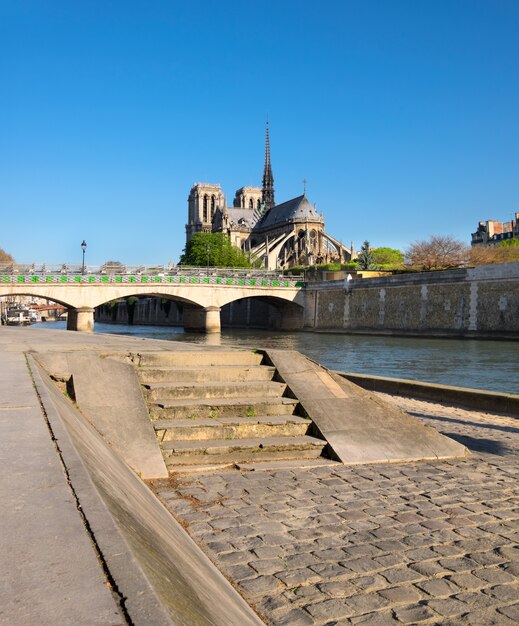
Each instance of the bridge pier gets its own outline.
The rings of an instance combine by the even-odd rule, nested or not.
[[[184,319],[184,327],[185,331],[212,333],[221,333],[220,311],[220,307],[215,306],[204,307],[192,307],[184,304],[183,321]]]
[[[304,326],[304,309],[296,305],[286,304],[281,311],[281,317],[280,330],[293,331],[302,330]]]
[[[67,315],[67,330],[89,332],[93,332],[94,328],[94,308],[90,307],[77,307],[79,308],[69,307]]]

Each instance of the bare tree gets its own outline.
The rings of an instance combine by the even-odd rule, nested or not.
[[[13,263],[14,261],[13,257],[2,249],[1,247],[0,250],[0,263]]]
[[[514,262],[519,261],[519,246],[489,245],[491,246],[475,246],[471,248],[469,258],[470,264],[474,266],[478,265],[499,263]]]
[[[461,241],[455,239],[451,236],[434,235],[429,240],[417,241],[411,244],[405,253],[406,263],[414,269],[423,270],[439,270],[460,267],[467,264],[470,250],[468,246]]]

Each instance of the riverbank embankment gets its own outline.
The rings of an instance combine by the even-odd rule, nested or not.
[[[130,469],[39,366],[37,360],[43,353],[58,358],[62,353],[82,355],[138,352],[143,349],[172,352],[179,346],[168,342],[82,333],[5,327],[0,332],[0,445],[2,552],[6,566],[0,573],[0,623],[29,626],[64,624],[148,625],[166,626],[178,623],[226,625],[230,623],[259,626],[262,622],[156,498],[138,475]],[[202,351],[199,346],[181,346],[182,351]]]
[[[404,379],[376,376],[338,371],[337,374],[367,390],[389,394],[393,396],[400,396],[465,407],[480,410],[485,410],[519,417],[519,395],[447,385],[435,384]]]
[[[308,282],[304,290],[304,330],[312,332],[337,332],[351,334],[426,337],[447,337],[519,340],[519,263],[507,263],[460,269],[318,282]],[[183,326],[183,304],[170,299],[146,297],[101,304],[96,311],[96,321],[117,324],[138,324],[162,326]],[[284,304],[273,299],[244,298],[225,305],[220,312],[222,328],[269,329],[279,326],[279,312]]]
[[[497,415],[398,398],[396,402],[474,452],[468,457],[442,462],[321,467],[307,470],[296,466],[248,472],[228,469],[193,475],[171,476],[150,484],[158,497],[123,461],[36,363],[43,353],[135,354],[144,351],[207,351],[215,348],[137,338],[24,328],[0,329],[0,470],[2,474],[2,517],[4,556],[9,567],[0,572],[0,617],[8,624],[168,624],[175,623],[260,625],[256,610],[269,623],[305,623],[319,626],[332,620],[350,619],[388,624],[428,620],[433,623],[470,615],[487,623],[513,623],[517,586],[514,574],[519,566],[517,551],[517,429],[513,420]],[[482,610],[475,596],[485,599]]]
[[[455,337],[519,339],[519,263],[508,263],[483,266],[472,268],[398,275],[338,282],[309,283],[305,290],[305,329],[362,334],[403,335],[433,337]]]

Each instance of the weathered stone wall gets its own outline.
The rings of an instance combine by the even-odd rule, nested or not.
[[[508,281],[507,284],[497,283],[479,283],[477,292],[478,306],[478,328],[482,331],[493,331],[495,327],[510,328],[517,328],[519,324],[519,281]]]
[[[480,267],[466,270],[456,270],[317,283],[309,283],[304,293],[304,330],[322,330],[364,333],[438,336],[519,337],[519,262]],[[302,327],[300,307],[289,302],[282,303],[256,298],[243,298],[221,308],[221,326],[296,330]],[[146,298],[136,301],[132,312],[134,324],[170,325],[183,325],[182,304],[159,298]],[[129,323],[130,311],[125,302],[120,302],[115,310],[106,305],[96,308],[96,321]]]
[[[183,326],[183,315],[182,305],[172,300],[167,300],[159,298],[143,298],[129,304],[123,300],[114,305],[109,303],[96,308],[95,313],[95,321],[106,323],[165,326]]]
[[[375,333],[445,336],[519,337],[519,262],[468,269],[353,280],[346,282],[312,284],[308,286],[306,297],[305,326],[307,330],[335,330],[354,333]]]
[[[230,303],[221,308],[221,322],[223,327],[247,328],[247,327],[264,329],[271,328],[279,328],[281,324],[281,310],[265,301],[249,299],[242,299]]]

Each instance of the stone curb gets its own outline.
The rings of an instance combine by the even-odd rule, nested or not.
[[[508,414],[513,417],[519,417],[519,395],[468,388],[435,384],[404,379],[384,377],[339,371],[335,371],[337,374],[367,390],[387,393],[437,402],[450,403],[480,410],[485,410]]]

